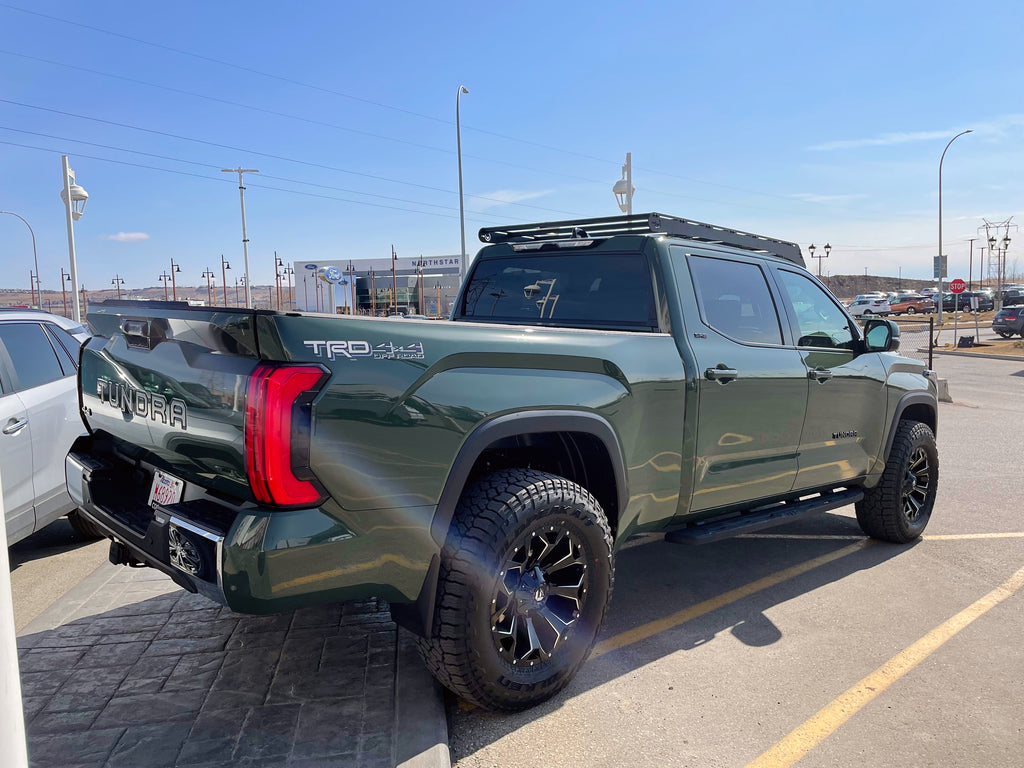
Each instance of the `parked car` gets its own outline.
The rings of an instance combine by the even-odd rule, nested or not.
[[[873,315],[882,316],[887,316],[891,311],[891,306],[886,298],[857,298],[848,307],[850,314],[857,317]]]
[[[938,293],[937,289],[931,288],[924,288],[917,292],[921,295],[931,297]]]
[[[931,313],[935,311],[935,305],[931,298],[920,295],[912,294],[897,297],[890,305],[891,312],[896,315],[906,314],[911,315],[919,313]]]
[[[1024,289],[1015,288],[1011,288],[1002,291],[1002,302],[1004,306],[1017,305],[1024,305]]]
[[[971,311],[971,301],[972,297],[977,297],[979,311],[988,311],[994,309],[994,304],[992,298],[981,292],[965,291],[959,294],[945,293],[944,292],[942,302],[943,311]]]
[[[78,323],[42,311],[6,309],[0,312],[0,463],[3,469],[3,501],[8,544],[15,543],[66,514],[77,532],[86,537],[98,537],[98,529],[79,516],[66,487],[64,473],[65,457],[73,442],[85,430],[77,406],[76,376],[79,348],[89,337],[88,331]]]
[[[1024,306],[1011,306],[999,310],[993,318],[992,327],[995,332],[1004,338],[1010,338],[1013,334],[1018,334],[1024,337]]]

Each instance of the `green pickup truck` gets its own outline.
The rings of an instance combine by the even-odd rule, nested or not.
[[[81,408],[88,431],[66,457],[67,487],[86,517],[110,537],[112,562],[156,567],[186,588],[247,614],[284,611],[317,602],[379,597],[390,602],[394,619],[417,634],[425,661],[445,687],[485,708],[514,711],[544,701],[569,683],[595,642],[611,597],[616,549],[634,534],[663,531],[669,541],[700,544],[852,504],[866,535],[904,543],[921,535],[932,512],[938,481],[936,383],[924,364],[898,355],[898,325],[874,318],[861,327],[807,270],[794,243],[659,214],[487,228],[450,321],[362,318],[141,302],[110,302],[89,307],[93,337],[83,348],[79,375]]]

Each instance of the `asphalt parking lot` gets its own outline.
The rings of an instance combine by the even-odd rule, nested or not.
[[[494,715],[448,701],[452,762],[461,768],[484,766],[790,766],[1019,766],[1024,752],[1024,620],[1024,524],[1020,496],[1019,426],[1024,423],[1024,362],[936,356],[935,368],[949,383],[954,403],[940,405],[941,482],[937,506],[924,539],[907,547],[864,541],[850,510],[755,535],[700,547],[666,544],[660,536],[632,542],[619,556],[614,601],[596,651],[566,692],[545,705],[519,715]]]

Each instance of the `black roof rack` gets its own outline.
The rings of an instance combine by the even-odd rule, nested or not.
[[[588,239],[630,234],[661,233],[699,241],[726,245],[777,257],[805,267],[799,246],[795,243],[658,213],[647,213],[630,215],[481,228],[478,239],[486,243],[538,242],[569,239]]]

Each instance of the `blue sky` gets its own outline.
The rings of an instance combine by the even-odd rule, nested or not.
[[[207,266],[218,274],[221,253],[231,262],[230,285],[242,270],[237,177],[219,171],[239,166],[261,170],[247,179],[246,208],[253,282],[273,283],[273,251],[286,261],[370,257],[455,254],[460,250],[454,117],[457,88],[466,85],[461,114],[468,252],[477,251],[479,226],[618,214],[611,191],[627,152],[632,152],[635,212],[654,210],[796,241],[834,246],[823,271],[929,277],[937,245],[937,174],[942,147],[960,130],[974,129],[951,146],[943,166],[943,238],[952,276],[966,276],[969,243],[984,219],[1024,221],[1023,3],[1015,2],[918,2],[520,3],[510,6],[479,3],[157,3],[0,0],[0,208],[25,216],[35,230],[43,289],[60,289],[59,270],[68,266],[59,156],[66,153],[90,201],[75,229],[80,282],[90,290],[107,287],[118,273],[129,287],[154,286],[172,258],[182,265],[181,283],[198,285]],[[23,223],[0,215],[0,287],[28,286],[32,244]],[[1012,231],[1008,262],[1024,272],[1024,237]]]

